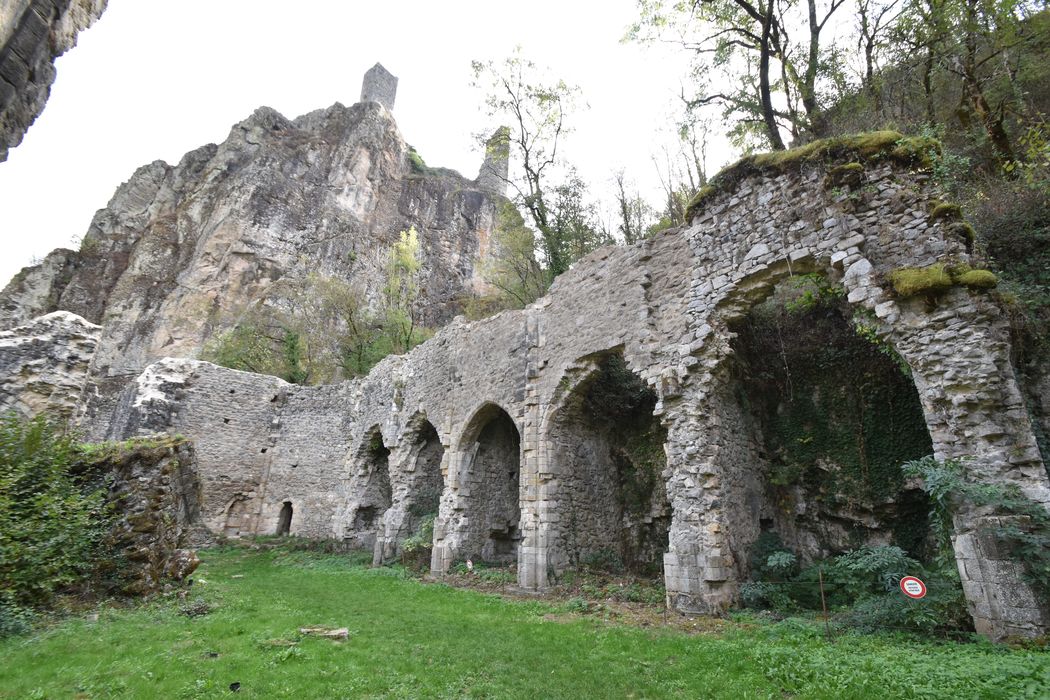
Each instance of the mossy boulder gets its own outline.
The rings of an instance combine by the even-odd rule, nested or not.
[[[896,293],[904,298],[924,294],[932,294],[944,291],[953,286],[953,279],[942,264],[935,264],[930,266],[921,268],[902,268],[892,271],[889,275],[889,279]]]
[[[978,289],[988,289],[996,287],[998,283],[998,279],[996,275],[989,270],[977,269],[971,269],[960,274],[955,278],[958,284],[971,288]]]
[[[876,162],[888,160],[910,166],[929,167],[931,154],[940,152],[939,142],[926,137],[906,137],[895,131],[886,130],[818,140],[793,149],[746,156],[718,173],[693,197],[687,208],[686,219],[690,220],[700,213],[708,200],[718,193],[729,191],[746,178],[758,174],[781,173],[800,170],[806,166],[823,164],[832,168],[842,167],[841,176],[857,177],[857,166],[863,167],[863,163]]]
[[[974,269],[965,264],[948,266],[938,263],[927,267],[917,268],[900,268],[889,273],[889,279],[896,293],[903,298],[921,295],[933,295],[947,290],[954,286],[962,286],[974,289],[987,289],[994,288],[998,282],[997,276],[992,272],[984,269]]]

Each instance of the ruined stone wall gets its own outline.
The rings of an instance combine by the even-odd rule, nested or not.
[[[144,595],[159,592],[169,583],[183,580],[194,571],[199,561],[192,547],[207,540],[207,533],[200,530],[201,487],[196,470],[196,461],[192,444],[181,438],[161,437],[103,447],[98,453],[91,455],[89,469],[108,484],[107,502],[115,507],[118,517],[106,537],[105,545],[112,555],[123,560],[111,564],[119,568],[112,573],[124,581],[123,594]]]
[[[20,143],[26,131],[43,110],[56,75],[54,61],[76,44],[77,34],[89,27],[105,10],[107,0],[10,0],[0,5],[0,162],[6,161],[9,150]]]
[[[362,379],[320,389],[282,387],[289,399],[270,403],[273,383],[259,389],[260,421],[279,426],[267,460],[281,469],[241,468],[202,456],[202,473],[234,469],[241,484],[264,478],[253,493],[267,528],[272,527],[284,502],[303,498],[303,519],[293,517],[291,533],[343,537],[360,495],[361,450],[377,425],[389,454],[391,504],[375,543],[380,559],[392,555],[406,530],[409,493],[422,418],[433,424],[442,442],[445,489],[435,527],[433,570],[444,571],[456,560],[480,555],[477,535],[490,526],[476,458],[485,424],[499,411],[507,412],[520,437],[520,541],[517,547],[519,585],[543,589],[564,562],[557,549],[569,479],[555,432],[557,415],[601,357],[616,354],[657,393],[656,413],[667,430],[665,485],[672,512],[664,570],[669,603],[683,610],[721,610],[731,603],[746,569],[747,548],[759,532],[761,515],[754,440],[738,429],[744,418],[726,391],[733,325],[791,275],[819,271],[842,283],[849,303],[910,366],[937,457],[967,457],[972,475],[1001,483],[1015,483],[1041,504],[1050,502],[1050,488],[1009,362],[1008,336],[1001,311],[988,292],[957,287],[931,298],[899,298],[885,280],[894,268],[941,262],[977,263],[946,221],[930,218],[932,191],[926,176],[888,160],[866,161],[862,178],[854,190],[827,186],[825,163],[803,163],[781,173],[754,173],[711,197],[689,225],[627,248],[602,248],[558,279],[548,295],[527,309],[468,324],[457,321],[405,356],[388,358]],[[978,628],[993,636],[1044,630],[1048,619],[1015,573],[983,557],[984,568],[960,565]],[[217,389],[199,379],[237,374],[187,361],[166,400],[185,405]],[[193,418],[187,409],[170,426],[201,440],[217,440],[214,419]],[[141,405],[126,403],[124,424],[153,429]],[[958,523],[960,563],[977,521],[966,517]],[[999,604],[1009,590],[1014,605]]]

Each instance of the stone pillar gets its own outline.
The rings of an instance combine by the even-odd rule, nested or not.
[[[486,143],[484,160],[475,182],[480,190],[500,196],[505,196],[509,175],[510,141],[510,128],[503,126],[495,131]]]
[[[361,91],[360,102],[377,102],[383,105],[387,110],[392,111],[396,97],[398,79],[385,69],[381,64],[377,63],[365,73]]]
[[[736,594],[736,572],[725,529],[723,506],[725,502],[718,465],[720,449],[718,427],[700,416],[698,408],[704,405],[701,396],[689,401],[677,399],[665,408],[668,428],[667,451],[668,497],[672,505],[672,521],[669,534],[669,550],[664,556],[664,572],[668,606],[683,612],[710,613],[716,614],[725,611],[732,603]]]
[[[1050,484],[1033,433],[1032,426],[1011,365],[1007,327],[1001,311],[987,294],[955,289],[938,299],[938,307],[930,312],[924,300],[903,300],[884,312],[886,336],[911,366],[937,459],[960,459],[970,479],[983,483],[1018,486],[1030,499],[1047,507],[1050,503]],[[1023,564],[1012,559],[997,543],[990,531],[1008,515],[966,507],[955,518],[953,544],[968,605],[978,632],[996,640],[1009,636],[1040,636],[1050,631],[1050,612],[1023,577]]]

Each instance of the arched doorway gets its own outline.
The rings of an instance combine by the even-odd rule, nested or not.
[[[501,564],[516,562],[521,538],[520,481],[521,446],[518,428],[508,413],[495,404],[487,404],[475,414],[464,434],[462,443],[465,456],[460,477],[460,491],[465,492],[464,503],[468,522],[462,535],[460,557]]]
[[[719,470],[728,500],[726,512],[730,543],[739,573],[746,578],[761,566],[761,552],[786,549],[806,563],[865,545],[897,545],[919,560],[929,556],[928,501],[917,485],[905,483],[899,466],[934,452],[911,369],[895,351],[871,331],[869,318],[849,305],[834,276],[815,273],[781,279],[766,295],[727,323],[730,352],[718,376],[711,404],[719,419]]]
[[[352,491],[356,498],[349,511],[349,521],[344,538],[350,547],[373,550],[383,516],[390,507],[392,500],[389,466],[390,450],[385,446],[380,428],[376,425],[367,433],[356,462],[356,470],[351,479]]]
[[[548,506],[557,516],[548,526],[548,564],[555,572],[579,567],[655,578],[662,574],[663,555],[667,550],[671,511],[663,473],[666,467],[664,444],[668,435],[654,414],[657,396],[628,366],[618,351],[600,357],[560,402],[548,425],[546,450],[549,468],[557,480],[548,487],[552,497]]]
[[[278,536],[286,536],[289,534],[293,513],[293,507],[291,501],[285,501],[282,506],[278,519],[277,529],[275,534]]]

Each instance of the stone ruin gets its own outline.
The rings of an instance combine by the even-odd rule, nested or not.
[[[380,63],[376,63],[373,67],[366,72],[363,80],[360,98],[360,102],[377,102],[391,112],[395,103],[398,79],[383,67]]]
[[[770,385],[753,384],[743,369],[768,361],[751,343],[748,325],[768,299],[801,275],[818,273],[845,289],[845,303],[908,368],[907,382],[898,375],[901,425],[891,425],[891,435],[919,435],[903,458],[963,459],[970,474],[992,483],[1015,484],[1035,502],[1050,506],[1050,487],[1022,390],[1013,373],[1006,315],[988,291],[956,286],[936,296],[899,297],[890,290],[888,273],[899,268],[975,261],[971,243],[951,221],[932,215],[936,192],[926,173],[903,159],[868,153],[848,186],[836,185],[829,159],[802,160],[780,171],[743,170],[731,184],[710,192],[685,225],[630,246],[598,249],[557,279],[546,296],[524,309],[469,323],[458,317],[407,355],[386,357],[365,377],[330,385],[304,387],[187,358],[160,358],[138,373],[111,374],[106,410],[88,410],[105,392],[89,381],[79,399],[80,428],[94,439],[119,439],[158,433],[183,434],[193,441],[200,492],[199,521],[214,535],[286,534],[331,539],[370,549],[377,564],[397,558],[403,541],[428,517],[435,517],[431,572],[440,575],[464,559],[516,563],[519,587],[542,592],[570,568],[611,557],[633,571],[663,573],[669,607],[686,612],[721,613],[734,603],[749,572],[749,550],[763,532],[774,531],[805,556],[818,557],[852,542],[882,543],[906,507],[906,489],[879,501],[815,504],[804,483],[785,490],[773,482],[784,457],[770,440],[776,421],[755,419]],[[967,599],[978,631],[994,638],[1046,634],[1050,614],[1012,561],[981,533],[992,513],[969,511],[957,516],[953,541]],[[0,337],[0,366],[46,373],[59,357],[51,346],[68,335],[90,345],[98,327],[55,329],[59,315],[42,326],[54,341],[32,342],[42,332],[27,324]],[[60,298],[45,285],[24,284],[4,300],[10,318],[20,318],[18,298]],[[393,103],[393,82],[373,76],[362,95]],[[267,134],[291,127],[277,116],[266,115]],[[47,393],[48,401],[69,408],[70,391]],[[0,398],[28,395],[11,381]],[[827,479],[837,478],[842,465],[822,464]],[[846,327],[829,317],[829,333]],[[384,97],[368,85],[391,87]]]
[[[842,283],[850,306],[858,310],[909,365],[921,422],[937,458],[966,458],[967,469],[984,480],[1015,484],[1040,504],[1050,503],[1050,485],[1011,365],[1006,318],[989,294],[957,286],[935,300],[895,298],[883,280],[892,269],[972,258],[966,241],[929,213],[934,194],[927,176],[888,160],[867,163],[860,197],[827,187],[825,166],[817,163],[786,174],[755,174],[711,198],[689,224],[629,247],[600,249],[559,278],[546,296],[528,308],[468,324],[459,318],[413,352],[384,359],[367,377],[335,385],[305,387],[187,359],[165,359],[151,366],[124,392],[118,412],[105,427],[110,439],[155,432],[180,432],[196,440],[207,527],[231,535],[275,533],[284,513],[292,535],[339,539],[373,547],[376,563],[391,560],[424,513],[436,513],[432,571],[438,575],[463,558],[516,562],[520,587],[541,591],[579,561],[612,550],[623,561],[663,570],[669,606],[682,611],[719,612],[731,605],[748,570],[747,549],[778,515],[763,487],[768,465],[745,415],[734,374],[736,325],[791,276],[818,271]],[[1015,563],[1001,558],[978,535],[985,514],[974,512],[958,517],[954,545],[977,630],[994,637],[1045,632],[1048,617]],[[632,434],[657,435],[656,483],[640,502],[625,503],[616,464],[629,460]],[[635,383],[629,394],[617,395],[603,377],[629,374]]]

